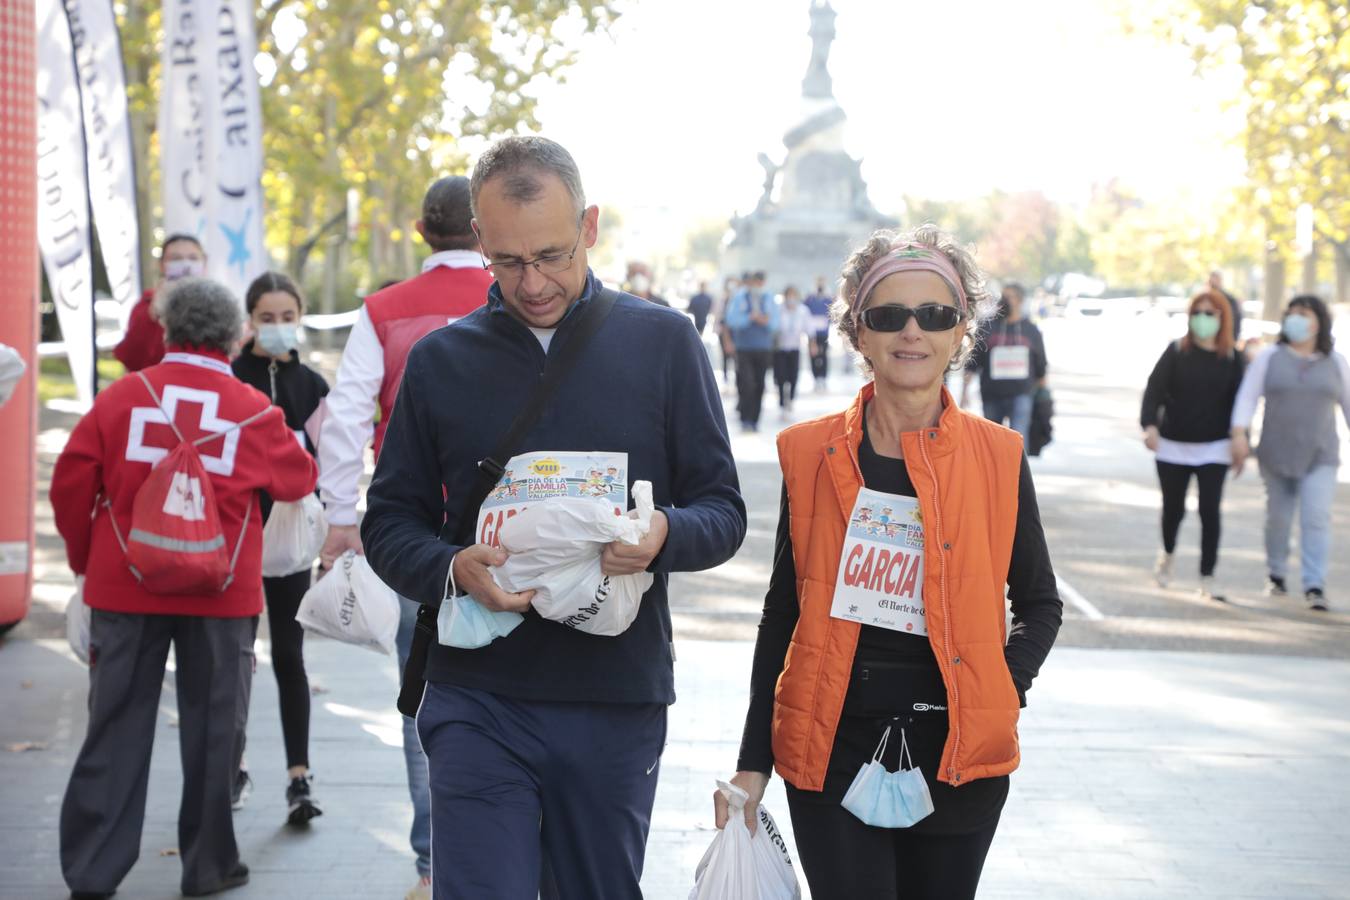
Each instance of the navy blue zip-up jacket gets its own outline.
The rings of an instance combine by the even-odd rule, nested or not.
[[[424,676],[428,679],[529,700],[643,703],[674,701],[672,630],[667,595],[667,573],[708,569],[733,557],[743,539],[747,523],[718,390],[704,349],[687,316],[623,293],[516,453],[543,451],[627,451],[630,482],[650,480],[656,505],[668,518],[670,535],[651,568],[656,577],[631,628],[616,637],[593,636],[544,619],[530,610],[516,630],[484,647],[470,651],[433,644]],[[477,511],[462,508],[479,477],[475,464],[492,452],[536,386],[547,361],[539,340],[505,308],[496,283],[485,307],[423,338],[411,352],[367,500],[361,536],[372,569],[398,593],[424,604],[441,603],[463,518],[477,519]],[[560,323],[548,350],[555,355],[575,331],[578,311],[601,287],[591,274],[582,296]]]

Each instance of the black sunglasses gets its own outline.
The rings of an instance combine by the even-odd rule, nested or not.
[[[950,330],[960,322],[962,315],[959,309],[953,306],[933,303],[911,308],[899,305],[884,305],[868,308],[861,313],[860,320],[870,330],[880,332],[900,332],[906,327],[911,317],[916,320],[920,329],[929,332],[938,332]]]

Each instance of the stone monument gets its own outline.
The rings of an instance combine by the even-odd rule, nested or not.
[[[762,152],[758,158],[765,171],[764,190],[753,212],[732,219],[732,237],[723,252],[722,268],[725,275],[739,275],[742,271],[765,270],[771,290],[780,291],[789,283],[810,294],[818,276],[825,276],[832,285],[848,252],[875,229],[894,226],[896,221],[881,215],[870,202],[858,161],[844,150],[843,135],[846,116],[833,94],[827,59],[835,33],[835,13],[827,0],[814,0],[810,9],[812,52],[802,87],[802,112],[797,123],[783,135],[787,154],[780,166]]]

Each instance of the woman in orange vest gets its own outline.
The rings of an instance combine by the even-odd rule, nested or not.
[[[784,484],[774,566],[755,651],[749,709],[734,783],[746,791],[749,826],[773,769],[783,776],[801,865],[815,897],[973,898],[1019,756],[1016,723],[1026,693],[1058,634],[1062,610],[1021,439],[1015,432],[962,411],[943,384],[948,372],[960,370],[994,306],[971,255],[932,225],[907,234],[879,231],[847,260],[831,315],[872,379],[846,410],[788,428],[777,439]],[[715,794],[718,827],[726,824],[727,804]],[[1011,634],[1005,623],[1005,585],[1012,612]]]

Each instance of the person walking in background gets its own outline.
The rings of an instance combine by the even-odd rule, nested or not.
[[[1043,339],[1039,329],[1022,315],[1026,292],[1020,284],[1010,283],[1004,287],[996,320],[973,353],[964,381],[962,405],[966,403],[966,394],[970,381],[978,374],[984,415],[988,419],[1001,424],[1006,423],[1026,440],[1029,434],[1036,391],[1045,384],[1047,362]]]
[[[305,302],[296,284],[283,273],[268,272],[253,281],[246,291],[245,308],[254,335],[231,365],[236,377],[265,394],[283,411],[287,428],[312,457],[316,450],[305,429],[330,390],[323,376],[300,361],[298,338]],[[284,576],[263,578],[270,639],[272,667],[277,686],[288,781],[285,793],[288,825],[300,826],[323,813],[313,793],[309,767],[310,690],[303,655],[304,631],[295,618],[300,602],[311,585],[313,559],[301,570]],[[265,526],[273,506],[273,499],[264,492],[260,497],[262,520]],[[249,777],[242,766],[236,779],[236,795],[241,796]]]
[[[698,285],[698,292],[689,300],[688,311],[694,321],[695,329],[701,337],[705,330],[708,318],[713,306],[713,299],[707,290],[707,283],[701,280]]]
[[[1294,297],[1286,307],[1278,343],[1262,351],[1248,366],[1237,395],[1231,421],[1234,470],[1240,474],[1250,453],[1249,431],[1260,399],[1265,398],[1260,443],[1255,453],[1266,490],[1265,545],[1268,576],[1266,591],[1273,596],[1286,596],[1290,532],[1297,506],[1300,523],[1300,572],[1305,602],[1311,610],[1324,611],[1328,608],[1325,579],[1330,552],[1332,509],[1340,459],[1335,413],[1338,406],[1350,425],[1350,367],[1344,355],[1335,351],[1327,305],[1313,294]]]
[[[753,432],[758,430],[767,373],[772,364],[775,332],[778,328],[780,311],[776,299],[764,290],[766,274],[758,270],[747,278],[745,286],[732,297],[726,315],[726,324],[731,333],[736,352],[738,408],[742,431]]]
[[[76,900],[111,897],[140,854],[152,750],[167,656],[173,644],[183,787],[177,829],[184,895],[201,896],[245,884],[250,872],[240,859],[231,813],[231,783],[237,767],[252,678],[257,619],[263,607],[260,492],[282,501],[297,501],[315,489],[317,468],[268,397],[237,380],[226,361],[240,340],[242,319],[238,300],[223,286],[201,279],[178,281],[165,297],[161,317],[169,350],[161,363],[120,379],[96,397],[92,410],[76,425],[53,470],[50,498],[72,571],[84,578],[84,600],[91,609],[89,723],[60,810],[60,858],[65,879]],[[164,593],[173,586],[146,580],[170,577],[162,571],[132,569],[127,542],[155,553],[201,555],[167,535],[131,532],[145,505],[138,500],[153,467],[183,443],[193,441],[212,490],[222,538],[234,558],[224,587],[204,592]],[[151,497],[168,531],[174,520],[206,522],[204,493],[178,472],[164,501]]]
[[[797,287],[789,285],[784,291],[778,330],[775,337],[775,347],[773,363],[774,380],[779,392],[779,406],[784,415],[791,413],[796,394],[800,367],[801,347],[804,339],[811,331],[809,311],[802,304]]]
[[[826,287],[827,281],[823,276],[817,278],[814,292],[806,298],[805,304],[811,318],[811,333],[809,345],[810,361],[813,380],[813,388],[818,394],[827,390],[828,366],[828,351],[830,327],[830,308],[832,299]]]
[[[722,292],[714,316],[714,329],[722,354],[721,369],[722,373],[723,393],[731,382],[732,374],[736,372],[736,349],[731,331],[726,324],[726,314],[730,307],[732,299],[738,292],[741,282],[750,280],[747,272],[741,280],[731,277],[725,278]]]
[[[1243,345],[1242,336],[1242,328],[1243,312],[1241,302],[1235,297],[1224,289],[1222,272],[1218,270],[1212,270],[1208,278],[1208,286],[1209,290],[1221,296],[1228,303],[1231,312],[1232,332],[1235,346],[1240,353]]]
[[[165,353],[164,327],[159,322],[160,311],[155,304],[156,296],[162,296],[169,286],[182,278],[199,277],[205,274],[206,255],[198,239],[192,235],[177,233],[168,236],[161,245],[159,257],[160,282],[156,287],[145,291],[131,310],[124,335],[112,353],[129,373],[160,363]]]
[[[960,409],[944,386],[946,373],[961,366],[993,308],[971,254],[931,225],[907,234],[879,231],[846,261],[834,318],[869,379],[847,410],[783,430],[777,441],[784,482],[773,567],[754,653],[749,703],[734,783],[750,794],[744,810],[750,827],[773,770],[784,778],[799,860],[814,897],[925,900],[972,899],[1020,757],[1016,723],[1028,691],[1056,638],[1063,614],[1029,469],[1019,436]],[[714,801],[717,827],[727,823],[728,805],[718,791]],[[1005,625],[1005,589],[1012,608],[1011,629]]]
[[[1235,399],[1244,369],[1244,359],[1234,348],[1230,306],[1221,295],[1208,291],[1196,295],[1189,304],[1187,334],[1167,345],[1149,377],[1142,401],[1140,420],[1145,445],[1154,453],[1163,502],[1161,522],[1162,546],[1153,572],[1159,585],[1166,588],[1171,578],[1178,531],[1185,514],[1186,497],[1192,476],[1198,483],[1201,530],[1200,593],[1213,600],[1226,599],[1214,586],[1221,530],[1220,510],[1225,477],[1233,460],[1229,431]]]
[[[359,481],[364,469],[364,449],[372,437],[372,424],[378,414],[380,423],[373,428],[374,453],[378,461],[410,349],[423,337],[484,305],[492,279],[484,264],[471,223],[468,179],[460,175],[439,179],[428,189],[416,228],[434,252],[423,262],[421,274],[367,296],[344,350],[333,389],[328,397],[319,439],[320,489],[330,530],[319,560],[326,571],[344,551],[363,552],[357,524]],[[430,800],[426,763],[412,717],[403,718],[403,747],[414,814],[410,837],[420,881],[407,896],[411,900],[430,896]],[[411,646],[417,604],[403,597],[397,643],[401,673]]]

